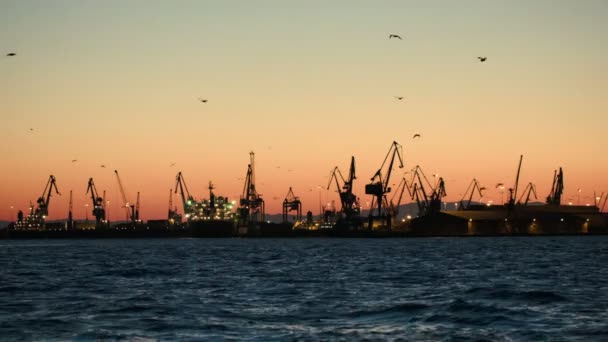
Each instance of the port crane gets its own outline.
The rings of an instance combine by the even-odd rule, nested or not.
[[[563,172],[560,166],[559,171],[555,170],[553,179],[551,191],[546,200],[546,204],[555,205],[559,206],[561,203],[561,198],[563,191]]]
[[[460,209],[463,210],[469,209],[471,207],[471,203],[476,190],[480,198],[483,198],[483,193],[484,187],[480,187],[479,182],[474,178],[469,185],[462,198],[460,201]],[[465,196],[466,198],[468,193],[469,194],[468,198],[465,203]]]
[[[340,198],[341,204],[341,214],[348,220],[349,220],[360,215],[360,207],[358,199],[353,193],[353,183],[356,178],[355,173],[355,159],[352,155],[348,178],[345,180],[337,165],[332,171],[327,188],[329,190],[333,181],[335,181],[336,188]]]
[[[441,210],[442,199],[447,195],[445,188],[445,183],[442,177],[435,176],[437,177],[437,182],[433,185],[426,176],[418,164],[412,171],[412,188],[411,195],[412,199],[416,201],[418,207],[419,215],[426,215],[438,212]]]
[[[283,223],[288,223],[288,213],[294,210],[296,211],[296,221],[298,222],[302,220],[302,204],[299,197],[295,196],[291,187],[290,187],[288,192],[283,202]]]
[[[250,163],[248,167],[243,190],[240,200],[240,209],[239,207],[240,218],[243,223],[248,222],[254,222],[263,220],[265,216],[265,210],[264,201],[261,196],[261,194],[258,194],[255,187],[255,156],[254,152],[250,152]]]
[[[531,195],[534,195],[534,199],[537,199],[536,189],[535,185],[531,182],[530,182],[523,191],[521,196],[517,204],[520,205],[527,205],[530,199]],[[525,196],[525,202],[524,200],[522,204],[522,201]]]
[[[37,207],[35,210],[34,215],[43,222],[48,215],[48,210],[52,193],[54,189],[57,195],[61,195],[57,188],[55,176],[50,175],[42,195],[37,199]]]
[[[87,192],[84,194],[86,195],[90,193],[93,208],[92,212],[96,219],[96,229],[100,229],[105,221],[105,207],[104,198],[99,196],[92,177],[88,182]]]
[[[120,192],[122,197],[123,203],[126,213],[126,219],[132,223],[135,223],[136,219],[135,212],[135,205],[130,203],[127,199],[124,188],[117,170],[113,171],[115,172],[117,179],[119,187]]]
[[[168,216],[168,221],[170,225],[181,224],[182,217],[178,212],[177,206],[173,207],[173,189],[169,189],[169,195]]]
[[[517,173],[514,188],[510,188],[508,189],[509,193],[509,198],[508,207],[509,209],[513,209],[515,205],[515,201],[517,197],[518,187],[521,168],[522,163],[523,159],[523,155],[520,155],[520,159]]]
[[[411,190],[405,177],[402,178],[396,190],[390,200],[388,204],[389,212],[392,218],[396,218],[399,213],[399,208],[401,204],[404,192],[405,192],[406,188],[410,196],[412,195]],[[394,201],[397,196],[397,202]]]
[[[194,198],[190,194],[188,189],[184,178],[181,171],[177,174],[176,178],[175,193],[177,193],[179,188],[179,190],[182,202],[184,215],[185,215],[188,222],[192,219],[192,214],[194,211],[195,202]]]
[[[402,156],[402,146],[395,141],[394,140],[383,162],[371,179],[371,183],[365,185],[365,193],[373,196],[369,217],[368,227],[371,231],[374,220],[380,220],[390,231],[391,225],[391,218],[387,208],[382,205],[387,203],[386,194],[390,193],[391,189],[389,186],[390,182],[390,178],[396,158],[399,163],[398,167],[403,168],[404,166]],[[376,215],[373,214],[374,210],[376,206]]]

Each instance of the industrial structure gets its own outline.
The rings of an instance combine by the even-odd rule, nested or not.
[[[107,223],[105,213],[105,201],[104,197],[99,196],[92,177],[88,182],[87,192],[86,194],[90,193],[92,205],[92,212],[96,220],[95,228],[100,229],[105,227]]]
[[[380,167],[373,176],[370,183],[365,186],[365,193],[373,196],[371,208],[368,219],[368,229],[371,230],[375,228],[373,227],[391,229],[392,218],[388,207],[387,194],[391,192],[390,183],[390,179],[396,158],[399,163],[398,168],[404,168],[402,153],[402,147],[394,140],[383,162]],[[376,212],[374,215],[374,209]]]
[[[248,165],[242,194],[240,200],[240,206],[238,211],[239,215],[239,225],[245,225],[263,221],[265,217],[265,204],[261,194],[258,193],[256,189],[255,178],[255,156],[254,152],[250,152],[250,162]]]
[[[37,200],[35,206],[30,202],[29,212],[28,215],[24,217],[21,209],[18,213],[18,218],[15,224],[15,229],[30,230],[46,229],[46,219],[49,213],[49,206],[53,189],[57,195],[61,195],[57,187],[55,176],[50,175],[42,194]]]
[[[283,209],[282,213],[283,219],[283,223],[288,223],[289,221],[288,217],[290,212],[295,210],[296,212],[295,220],[293,221],[300,222],[302,219],[302,204],[299,198],[295,196],[291,187],[290,187],[288,192],[283,202]]]
[[[303,222],[301,200],[290,187],[282,203],[282,223],[274,223],[266,216],[264,200],[256,187],[255,154],[251,151],[242,193],[236,209],[237,202],[215,194],[215,185],[210,180],[207,185],[208,199],[197,199],[191,194],[181,171],[177,173],[174,187],[169,190],[167,219],[140,221],[140,192],[134,203],[129,201],[118,170],[114,170],[121,199],[120,205],[125,211],[127,223],[119,222],[110,226],[105,192],[99,193],[92,178],[87,182],[86,222],[74,222],[72,190],[70,193],[67,222],[47,221],[52,194],[60,195],[54,175],[50,176],[41,195],[34,204],[30,202],[28,214],[19,211],[15,222],[6,229],[0,228],[0,237],[28,238],[45,237],[106,237],[175,236],[210,237],[253,236],[361,236],[465,236],[575,234],[608,234],[608,215],[602,213],[608,199],[608,193],[594,194],[594,205],[563,205],[564,175],[562,168],[555,170],[550,191],[543,203],[537,202],[537,187],[530,181],[521,191],[519,184],[524,155],[520,156],[514,184],[510,187],[508,200],[499,205],[488,201],[484,202],[485,189],[475,177],[470,183],[459,202],[454,203],[456,210],[447,210],[445,199],[447,195],[444,179],[437,174],[427,177],[419,165],[404,173],[398,184],[391,179],[394,169],[404,167],[402,147],[394,141],[379,168],[365,187],[365,194],[372,197],[368,213],[363,214],[359,199],[354,192],[354,182],[356,178],[355,157],[351,157],[347,178],[336,165],[330,173],[327,189],[333,189],[339,194],[340,210],[333,200],[323,203],[319,192],[320,215],[317,221],[309,210]],[[406,190],[415,210],[408,209],[406,217],[400,209]],[[173,195],[179,193],[183,212],[178,214],[178,206],[173,204]],[[91,204],[95,223],[88,224],[89,208]],[[498,183],[495,188],[504,189],[504,184]]]

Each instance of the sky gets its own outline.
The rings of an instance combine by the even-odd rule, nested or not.
[[[418,165],[428,174],[440,174],[446,181],[447,201],[458,201],[474,177],[487,189],[483,200],[501,202],[496,182],[513,187],[519,156],[524,154],[520,186],[534,182],[541,202],[549,193],[555,168],[564,167],[565,200],[583,203],[593,203],[594,192],[608,191],[607,125],[608,101],[608,2],[603,0],[571,1],[164,1],[60,1],[0,0],[0,120],[1,134],[0,219],[12,219],[42,194],[50,174],[55,175],[61,195],[50,199],[50,220],[67,217],[69,192],[73,190],[75,218],[84,218],[90,200],[85,194],[89,177],[93,177],[98,191],[106,190],[111,220],[124,218],[114,170],[118,170],[131,203],[140,191],[142,219],[166,219],[170,188],[174,188],[177,171],[182,171],[191,193],[199,199],[208,197],[208,182],[213,181],[216,195],[239,199],[251,151],[255,152],[257,190],[265,200],[268,213],[278,213],[290,186],[303,203],[303,210],[318,213],[319,203],[340,202],[334,188],[326,190],[330,170],[337,165],[346,175],[352,155],[356,157],[355,191],[364,206],[370,199],[363,189],[381,164],[393,140],[403,145],[405,168],[394,170],[391,183],[397,183],[406,171]],[[400,34],[404,40],[388,39],[389,34]],[[478,62],[477,56],[488,56],[485,63]],[[423,138],[411,139],[418,132]]]

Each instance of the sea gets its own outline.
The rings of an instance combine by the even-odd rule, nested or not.
[[[608,236],[564,236],[559,237],[417,238],[374,239],[334,238],[267,239],[123,239],[59,240],[0,240],[0,341],[214,341],[235,340],[258,341],[510,341],[546,340],[557,341],[608,341]]]

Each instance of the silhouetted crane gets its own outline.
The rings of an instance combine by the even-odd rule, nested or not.
[[[368,228],[372,229],[374,220],[379,219],[384,222],[385,226],[390,230],[391,224],[391,220],[390,213],[382,205],[387,203],[386,194],[390,192],[391,188],[389,186],[390,178],[396,157],[398,158],[399,164],[399,168],[403,168],[402,147],[394,140],[380,167],[373,176],[370,183],[365,186],[365,193],[373,196],[369,217]],[[372,214],[376,205],[376,215]]]
[[[190,194],[188,189],[184,178],[181,171],[177,174],[176,178],[175,193],[177,193],[179,189],[183,207],[183,212],[188,222],[192,219],[193,214],[195,205],[195,199]]]
[[[356,178],[355,173],[355,159],[352,155],[349,171],[348,179],[346,181],[337,166],[333,169],[327,187],[328,191],[333,181],[335,181],[336,189],[339,194],[341,205],[341,216],[348,220],[360,216],[360,206],[357,198],[353,193],[353,183]],[[340,183],[341,180],[342,186]]]
[[[536,189],[534,184],[530,182],[523,191],[521,196],[517,204],[522,205],[527,205],[530,199],[531,195],[534,195],[534,199],[537,199]],[[522,201],[525,196],[525,199],[522,204]]]
[[[291,187],[290,187],[288,192],[283,202],[283,223],[288,223],[288,213],[294,210],[296,211],[296,221],[302,221],[302,204],[299,198],[295,196]]]
[[[469,185],[462,198],[460,201],[460,207],[458,207],[462,210],[465,210],[470,208],[472,200],[476,189],[479,196],[481,199],[483,196],[482,189],[480,186],[478,181],[474,178]],[[468,198],[466,202],[464,200],[466,196],[467,198],[467,194],[469,194]]]
[[[94,184],[93,178],[89,178],[88,184],[87,191],[85,195],[90,193],[91,197],[92,205],[93,209],[92,212],[96,219],[96,229],[102,228],[105,221],[105,214],[104,201],[103,197],[100,197]]]
[[[265,210],[264,201],[261,196],[261,194],[258,194],[255,187],[255,156],[254,152],[250,152],[250,163],[248,167],[243,190],[240,200],[240,207],[239,209],[240,219],[242,223],[250,223],[262,221],[265,217]]]
[[[547,198],[546,203],[552,205],[561,205],[561,197],[564,189],[563,184],[563,172],[560,166],[559,172],[555,169],[554,174],[551,191]]]
[[[124,188],[117,170],[113,171],[115,172],[123,202],[122,206],[125,208],[126,214],[126,219],[132,223],[136,222],[135,221],[135,205],[129,202],[127,199]]]

